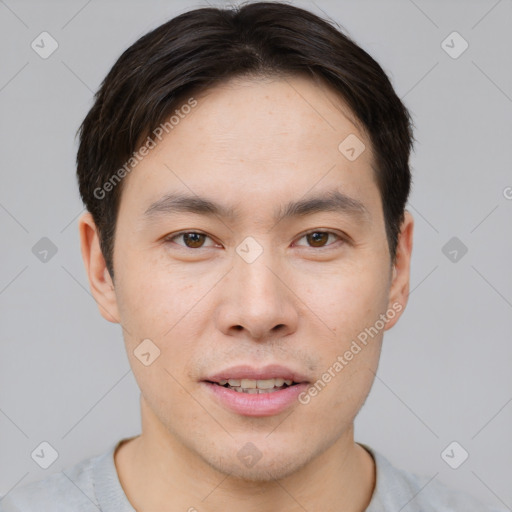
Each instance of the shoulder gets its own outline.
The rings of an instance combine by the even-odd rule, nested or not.
[[[14,489],[6,496],[0,499],[0,512],[96,512],[100,510],[95,487],[95,478],[102,467],[108,467],[107,464],[112,456],[116,443],[105,453],[84,459],[73,466],[45,478]]]
[[[430,477],[422,476],[394,467],[384,456],[365,445],[361,445],[374,457],[376,465],[376,481],[374,493],[366,512],[383,512],[400,510],[404,512],[457,512],[463,510],[467,512],[504,512],[505,509],[499,509],[486,505],[471,495],[451,488],[436,480],[436,476]]]

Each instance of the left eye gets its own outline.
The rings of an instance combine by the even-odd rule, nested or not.
[[[188,248],[195,249],[206,247],[204,244],[207,239],[211,239],[208,235],[198,232],[182,232],[165,239],[168,241],[173,241],[177,239],[182,238],[184,242],[183,244],[179,243],[178,245],[183,245]],[[321,248],[331,246],[332,244],[326,244],[331,236],[341,240],[341,237],[335,233],[327,231],[313,231],[302,236],[299,240],[306,238],[307,242],[311,248]]]
[[[306,238],[308,243],[313,248],[320,248],[327,247],[334,244],[327,244],[327,240],[328,242],[330,236],[333,236],[340,240],[341,240],[341,236],[340,236],[335,233],[327,231],[313,231],[302,236],[299,240]]]

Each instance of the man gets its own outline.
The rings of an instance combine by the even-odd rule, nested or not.
[[[132,370],[141,389],[142,435],[118,441],[109,451],[37,483],[12,491],[0,505],[1,511],[235,511],[387,511],[492,510],[466,495],[397,469],[373,449],[354,442],[354,420],[369,393],[377,369],[384,331],[396,324],[407,304],[414,219],[405,209],[410,187],[409,156],[413,141],[410,118],[380,66],[370,56],[327,22],[304,10],[281,3],[253,3],[234,10],[198,9],[181,15],[142,37],[120,57],[103,83],[81,128],[77,161],[80,192],[88,211],[79,220],[83,257],[92,292],[105,319],[121,324]]]

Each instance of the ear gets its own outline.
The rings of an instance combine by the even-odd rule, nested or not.
[[[388,308],[392,309],[398,313],[386,323],[385,330],[389,329],[395,325],[406,306],[409,294],[410,278],[410,268],[413,240],[414,219],[407,209],[404,213],[404,220],[402,223],[398,241],[395,261],[393,267],[393,272],[390,289],[389,296]]]
[[[81,251],[84,264],[88,277],[91,291],[100,311],[101,315],[108,321],[114,323],[119,323],[119,314],[114,285],[104,259],[100,246],[98,232],[91,213],[87,211],[79,218],[79,231],[81,246]]]

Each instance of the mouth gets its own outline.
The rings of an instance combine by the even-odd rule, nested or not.
[[[295,385],[301,384],[290,379],[279,378],[261,379],[252,379],[245,378],[241,379],[222,379],[217,382],[213,381],[205,381],[215,385],[220,386],[240,393],[257,394],[262,394],[271,393],[282,390]]]
[[[298,397],[309,385],[309,380],[304,375],[279,365],[272,365],[259,369],[247,365],[234,367],[224,370],[201,381],[209,397],[224,408],[243,416],[271,416],[281,413],[298,402]]]

